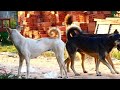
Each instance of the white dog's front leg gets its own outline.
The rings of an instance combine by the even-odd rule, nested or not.
[[[27,77],[25,78],[29,78],[29,74],[30,66],[30,58],[28,57],[25,58],[26,62],[27,72]]]
[[[20,55],[19,56],[19,61],[18,74],[18,79],[20,75],[21,74],[21,70],[23,63],[24,58]]]

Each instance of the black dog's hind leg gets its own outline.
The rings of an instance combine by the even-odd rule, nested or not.
[[[76,53],[75,51],[75,53],[70,55],[71,61],[71,68],[73,71],[75,75],[75,76],[79,76],[80,74],[77,73],[74,68],[74,61]]]
[[[76,76],[81,75],[77,73],[74,68],[74,62],[75,56],[77,51],[76,46],[72,45],[72,47],[70,47],[71,45],[72,44],[68,42],[67,44],[66,42],[66,48],[68,52],[69,57],[71,61],[71,68],[75,75]]]
[[[65,64],[67,64],[67,72],[70,72],[69,67],[71,61],[69,57],[65,60]]]

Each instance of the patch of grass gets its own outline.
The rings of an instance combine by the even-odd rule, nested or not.
[[[41,54],[42,55],[45,57],[55,57],[55,56],[54,52],[50,51],[48,51]]]
[[[17,50],[14,45],[3,45],[5,46],[0,46],[0,52],[17,52]],[[46,51],[48,52],[44,52],[42,55],[46,57],[55,57],[55,56],[54,52],[50,51]]]
[[[11,73],[11,72],[9,73],[1,73],[0,75],[0,79],[27,79],[23,76],[20,77],[22,78],[18,78],[18,76]]]
[[[14,45],[8,45],[10,46],[4,45],[6,46],[0,46],[0,52],[17,52],[17,50]]]
[[[119,60],[120,60],[120,53],[116,48],[114,49],[113,49],[111,54],[112,56],[113,57]]]

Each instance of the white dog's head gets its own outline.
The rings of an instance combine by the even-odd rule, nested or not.
[[[17,26],[16,29],[12,29],[8,27],[6,27],[6,29],[8,33],[8,39],[7,40],[11,41],[12,37],[11,38],[12,34],[12,33],[17,32],[15,31],[21,32],[21,31],[23,28],[23,26]]]
[[[18,25],[17,27],[16,25],[16,28],[20,33],[22,29],[23,31],[23,26]]]

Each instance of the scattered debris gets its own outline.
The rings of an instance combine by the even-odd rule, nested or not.
[[[44,74],[43,75],[44,78],[52,79],[53,78],[57,78],[58,76],[59,75],[55,72],[49,71],[51,72],[48,72]]]

